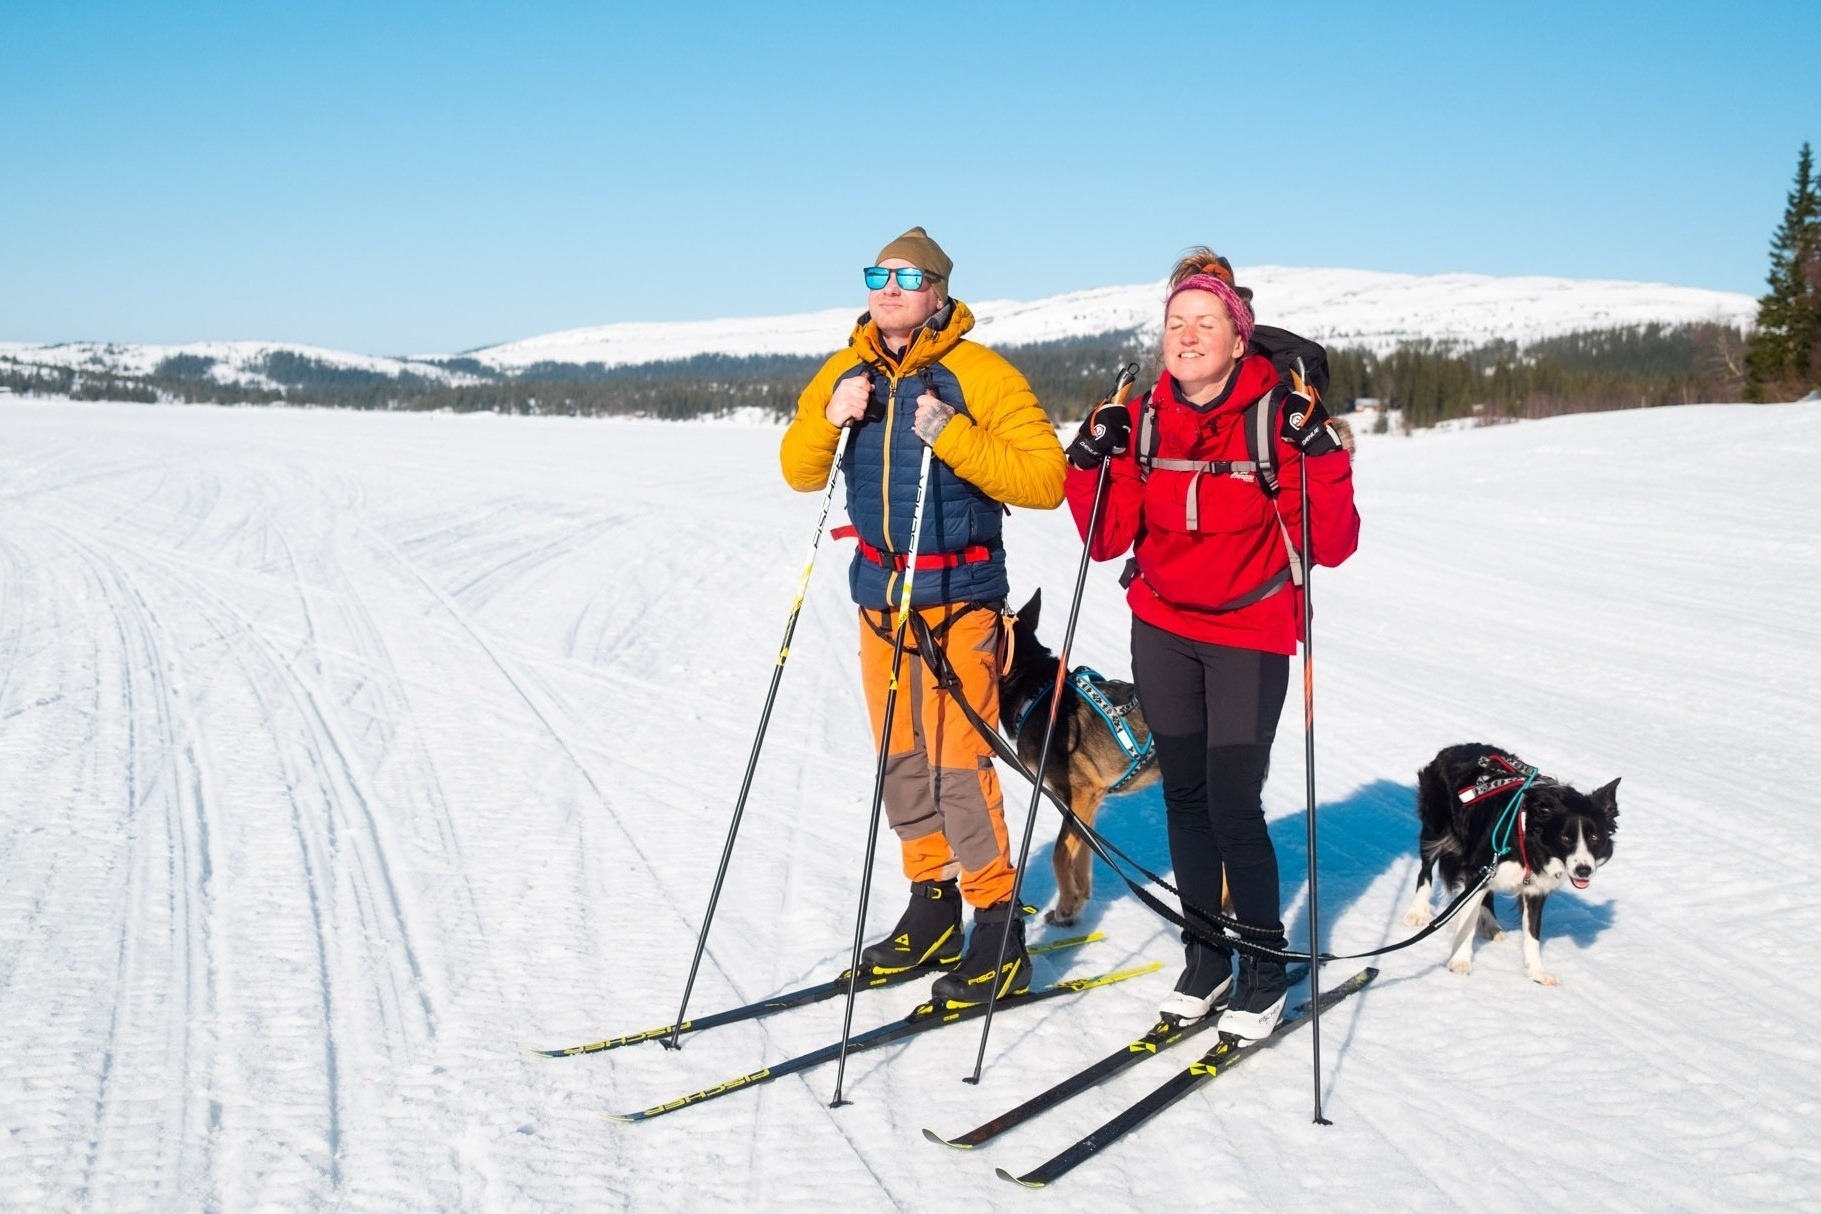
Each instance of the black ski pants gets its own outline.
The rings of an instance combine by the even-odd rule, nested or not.
[[[1168,839],[1177,884],[1187,902],[1214,912],[1220,909],[1223,867],[1237,919],[1270,932],[1260,942],[1283,943],[1277,860],[1262,809],[1262,791],[1269,767],[1270,750],[1287,691],[1290,660],[1285,656],[1191,640],[1133,618],[1132,667],[1137,694],[1156,744],[1167,812]]]

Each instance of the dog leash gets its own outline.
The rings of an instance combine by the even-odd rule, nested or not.
[[[1482,869],[1474,883],[1454,899],[1432,922],[1408,938],[1371,950],[1349,954],[1312,954],[1279,948],[1245,937],[1265,934],[1267,930],[1202,907],[1185,897],[1178,888],[1134,859],[1084,821],[1045,783],[1040,783],[998,731],[983,720],[962,691],[943,650],[932,636],[923,644],[928,627],[915,612],[911,618],[912,631],[919,631],[919,648],[940,688],[952,696],[978,734],[991,746],[997,756],[1033,785],[1040,785],[1043,795],[1055,806],[1069,826],[1148,909],[1199,942],[1215,948],[1231,948],[1280,961],[1308,963],[1368,959],[1411,947],[1440,929],[1485,888],[1494,875],[1494,864]],[[1122,861],[1179,900],[1186,911],[1207,926],[1198,926],[1133,879],[1121,865]]]

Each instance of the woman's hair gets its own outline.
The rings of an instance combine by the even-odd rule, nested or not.
[[[1197,274],[1208,274],[1220,279],[1234,288],[1248,309],[1252,310],[1252,290],[1237,284],[1230,261],[1205,246],[1194,246],[1183,253],[1173,268],[1169,278],[1169,288],[1172,292],[1186,279]]]

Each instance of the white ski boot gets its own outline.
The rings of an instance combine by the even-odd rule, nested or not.
[[[1277,1027],[1287,999],[1288,984],[1284,965],[1276,960],[1245,955],[1240,958],[1237,983],[1227,1009],[1220,1016],[1215,1028],[1224,1036],[1230,1036],[1244,1046],[1267,1039]]]

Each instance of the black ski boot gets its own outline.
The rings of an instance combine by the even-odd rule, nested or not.
[[[976,909],[966,954],[956,970],[937,979],[932,988],[931,999],[939,1007],[956,1008],[985,1003],[991,995],[997,974],[999,999],[1029,991],[1032,967],[1025,947],[1023,918],[1018,907],[1009,899],[990,907]],[[1006,943],[1004,964],[995,972],[994,965],[1008,918],[1011,922],[1010,938]]]
[[[962,953],[962,902],[957,880],[913,883],[908,907],[888,937],[865,948],[862,953],[862,976],[880,976],[897,974],[919,967],[950,968],[960,960]]]
[[[1225,1006],[1233,982],[1233,963],[1230,951],[1217,950],[1191,938],[1186,945],[1186,965],[1176,984],[1174,993],[1163,1001],[1159,1009],[1160,1018],[1174,1018],[1178,1024],[1193,1024]]]
[[[1221,1035],[1234,1037],[1243,1046],[1267,1039],[1276,1028],[1286,1001],[1288,985],[1285,967],[1279,960],[1245,954],[1239,959],[1238,976],[1229,1005],[1215,1025]]]

